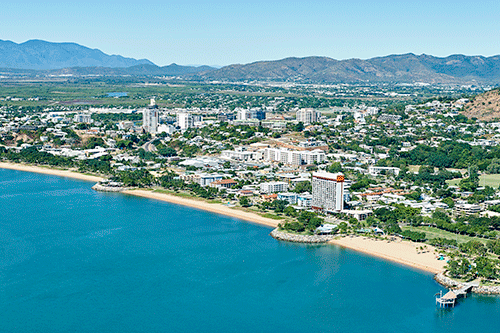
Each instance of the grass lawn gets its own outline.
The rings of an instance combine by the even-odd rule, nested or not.
[[[409,165],[408,167],[409,171],[415,173],[413,172],[418,172],[420,167],[420,165]]]
[[[270,213],[261,213],[257,212],[259,215],[265,218],[268,218],[278,220],[282,220],[286,218],[282,216],[278,216],[274,214]]]
[[[489,186],[496,189],[500,186],[500,174],[485,174],[480,176],[479,186],[481,187],[485,186]],[[447,180],[446,183],[451,186],[458,186],[459,183],[461,179],[453,179],[451,180]]]
[[[154,189],[153,192],[167,194],[176,196],[184,198],[193,199],[202,201],[206,201],[204,199],[188,193],[182,192],[177,192],[169,190],[159,189]]]
[[[480,177],[479,186],[489,186],[495,188],[495,189],[499,187],[500,185],[500,174],[491,174],[487,175],[481,175]]]
[[[428,239],[440,238],[455,239],[459,244],[467,242],[471,240],[477,240],[485,244],[489,240],[483,238],[473,237],[465,235],[460,235],[433,227],[424,226],[416,227],[406,226],[401,229],[406,230],[421,232],[425,232]]]

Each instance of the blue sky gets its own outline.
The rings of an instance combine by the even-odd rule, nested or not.
[[[364,59],[392,54],[411,53],[444,56],[452,54],[483,55],[488,56],[500,54],[500,1],[411,1],[375,0],[325,1],[321,0],[301,1],[222,0],[204,1],[195,0],[173,1],[43,1],[37,2],[19,0],[3,3],[0,12],[0,39],[13,41],[18,43],[33,39],[41,39],[54,42],[75,42],[91,48],[97,48],[108,54],[118,54],[129,57],[149,59],[159,65],[166,65],[171,63],[221,65],[280,59],[287,57],[326,56],[337,59],[360,58]]]

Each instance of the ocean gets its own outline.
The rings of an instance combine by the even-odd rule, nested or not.
[[[268,235],[271,229],[232,218],[178,205],[116,193],[99,193],[90,189],[92,183],[53,176],[0,169],[0,332],[338,332],[463,332],[471,330],[479,332],[498,332],[500,328],[500,297],[474,295],[463,300],[453,309],[441,309],[435,306],[434,294],[444,289],[433,280],[431,274],[334,246],[314,246],[279,242]]]

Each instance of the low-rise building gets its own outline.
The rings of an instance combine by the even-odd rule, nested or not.
[[[285,192],[281,193],[278,193],[278,200],[281,200],[286,201],[290,204],[294,205],[296,204],[298,199],[298,195],[297,193],[289,192]]]
[[[266,182],[260,184],[260,192],[269,194],[272,193],[284,192],[288,191],[289,185],[288,183],[284,182]]]
[[[232,179],[220,179],[222,180],[217,180],[209,184],[210,187],[221,188],[231,188],[238,184],[238,182]]]
[[[312,198],[313,198],[312,194],[310,194],[306,192],[299,195],[298,194],[297,202],[297,206],[301,207],[310,208],[312,205]]]
[[[373,166],[369,166],[368,171],[369,174],[373,176],[377,176],[383,172],[384,172],[387,174],[391,173],[392,174],[397,175],[395,176],[399,175],[400,169],[396,167],[389,167]]]
[[[477,214],[481,212],[481,206],[476,204],[456,204],[454,208],[454,213],[458,215],[468,215]]]

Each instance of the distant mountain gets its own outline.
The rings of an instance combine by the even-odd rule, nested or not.
[[[30,40],[26,42],[18,44],[11,41],[6,41],[0,40],[0,68],[32,69],[37,70],[45,70],[66,68],[73,67],[92,67],[90,66],[115,68],[120,67],[129,67],[139,65],[154,65],[152,62],[146,59],[137,60],[132,58],[127,58],[117,55],[108,55],[97,49],[91,49],[75,43],[55,43],[39,40]]]
[[[277,81],[289,81],[309,83],[327,83],[384,82],[410,82],[445,83],[500,83],[500,56],[487,57],[477,56],[454,55],[442,58],[426,55],[417,55],[411,53],[407,54],[373,58],[365,60],[358,59],[340,60],[325,57],[287,58],[282,60],[272,61],[263,61],[242,65],[232,65],[198,75],[198,79],[209,80],[234,81],[264,81],[268,80]]]
[[[0,74],[23,76],[42,76],[46,75],[53,76],[65,76],[72,75],[77,77],[82,76],[133,76],[138,77],[161,76],[173,76],[178,77],[187,76],[202,72],[206,72],[215,69],[208,66],[201,66],[197,67],[191,66],[181,66],[176,64],[160,67],[155,65],[145,64],[141,64],[124,68],[96,67],[73,67],[48,70],[32,70],[0,68]]]
[[[19,44],[9,41],[0,41],[0,74],[10,77],[18,76],[65,75],[83,76],[87,75],[110,76],[174,76],[189,80],[208,81],[269,81],[311,83],[346,83],[375,82],[409,83],[422,82],[440,84],[500,84],[500,56],[489,57],[457,55],[441,58],[423,54],[419,55],[412,54],[392,55],[363,60],[359,59],[337,60],[325,57],[288,58],[275,61],[261,61],[248,64],[234,64],[217,69],[209,66],[181,66],[176,64],[160,67],[145,59],[137,60],[116,55],[108,55],[97,49],[92,49],[73,43],[54,43],[38,40],[32,40]]]

